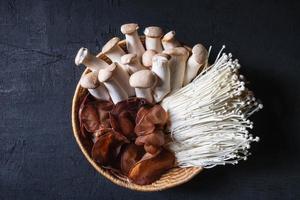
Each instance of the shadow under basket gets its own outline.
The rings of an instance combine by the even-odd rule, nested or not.
[[[76,140],[82,152],[91,165],[101,174],[108,179],[114,183],[120,186],[134,190],[139,191],[151,192],[152,191],[159,191],[180,185],[188,181],[200,172],[202,171],[202,168],[193,167],[183,168],[175,167],[166,172],[156,181],[151,184],[147,185],[138,185],[131,182],[125,178],[123,178],[111,172],[111,170],[106,169],[97,164],[91,157],[90,150],[89,141],[81,136],[78,114],[79,108],[82,101],[84,97],[88,91],[80,86],[78,82],[76,89],[73,99],[72,104],[72,123],[73,133]],[[96,56],[104,60],[108,63],[112,62],[104,55],[100,53]],[[126,51],[126,44],[125,40],[119,41],[119,46]],[[90,71],[86,69],[83,73],[84,75]],[[145,38],[141,37],[142,42],[144,43],[144,39]]]

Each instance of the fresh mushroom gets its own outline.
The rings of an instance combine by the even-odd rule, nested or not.
[[[120,83],[116,73],[116,69],[117,67],[115,63],[112,63],[108,68],[104,69],[102,69],[99,71],[98,78],[99,81],[104,84],[107,89],[114,104],[115,104],[128,98],[128,95],[121,85],[121,83]]]
[[[155,102],[160,102],[170,91],[171,90],[170,85],[170,73],[169,62],[170,56],[166,54],[157,54],[153,57],[153,61],[152,70],[156,75],[158,77],[157,79],[157,83],[155,87],[153,92],[154,94],[153,95]]]
[[[181,46],[179,42],[175,39],[175,31],[171,31],[167,33],[167,35],[166,33],[162,39],[162,44],[165,50],[171,49],[176,47],[180,47]]]
[[[137,56],[137,54],[126,54],[121,57],[121,63],[127,70],[127,71],[130,75],[140,70],[141,70],[145,69],[143,65],[141,64],[140,60]]]
[[[135,88],[136,96],[137,97],[142,98],[144,98],[149,101],[148,102],[152,103],[153,102],[153,98],[151,89],[156,83],[156,77],[154,73],[150,70],[140,70],[131,75],[130,79],[129,80],[131,86]]]
[[[139,28],[137,24],[133,23],[128,23],[130,24],[125,24],[121,26],[121,31],[124,35],[125,34],[126,39],[126,43],[127,49],[129,53],[133,53],[137,54],[138,57],[141,58],[145,50],[143,45],[141,41],[137,31]]]
[[[192,54],[188,59],[186,68],[184,80],[183,84],[184,86],[191,82],[192,80],[197,74],[200,68],[204,67],[207,61],[208,57],[208,53],[205,47],[201,44],[198,44],[194,46],[192,50]]]
[[[86,67],[92,71],[98,71],[107,67],[108,66],[109,66],[106,62],[99,58],[89,53],[89,50],[86,48],[82,48],[84,47],[80,48],[75,58],[75,63],[77,66],[81,64],[85,65]]]
[[[118,45],[118,42],[121,40],[117,37],[115,37],[111,39],[103,46],[102,51],[102,53],[106,55],[112,62],[118,62],[120,65],[121,61],[121,57],[126,54],[122,48]],[[121,67],[123,67],[122,64]],[[125,70],[125,67],[124,68]]]
[[[163,32],[161,28],[156,26],[150,26],[152,27],[147,27],[144,31],[145,37],[146,35],[145,41],[145,45],[147,50],[155,50],[155,51],[160,53],[163,50],[161,42],[161,38],[163,34]]]
[[[158,53],[154,50],[146,50],[143,55],[142,58],[142,62],[145,67],[149,69],[151,69],[152,63],[152,59],[155,54],[156,54]]]
[[[104,85],[104,84],[99,82],[98,79],[98,73],[96,72],[90,72],[88,73],[83,75],[80,80],[80,85],[84,88],[88,89],[89,93],[94,97],[99,100],[103,100],[108,101],[110,100],[110,97],[107,90]]]
[[[176,48],[165,50],[162,52],[171,56],[171,58],[169,61],[170,70],[171,82],[170,80],[171,87],[171,91],[174,92],[181,88],[183,85],[184,78],[186,65],[187,58],[188,60],[189,53],[187,49],[183,47],[176,47]]]
[[[121,84],[122,88],[125,90],[129,97],[135,96],[135,89],[130,86],[129,81],[130,76],[127,71],[124,70],[119,63],[115,63],[115,65],[111,65],[110,67],[114,72],[115,70],[115,76],[120,84]]]

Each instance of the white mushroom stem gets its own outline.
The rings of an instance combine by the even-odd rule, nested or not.
[[[130,75],[140,70],[142,70],[146,68],[141,64],[140,60],[137,56],[136,54],[126,54],[121,57],[121,63],[127,70],[127,71]]]
[[[172,49],[176,47],[180,47],[181,46],[179,42],[175,39],[175,31],[171,31],[167,33],[167,35],[166,33],[162,39],[162,43],[163,47],[165,50]]]
[[[125,24],[121,26],[121,31],[124,35],[125,33],[126,43],[127,49],[129,53],[133,53],[137,54],[137,55],[140,59],[145,51],[144,47],[141,41],[137,31],[139,27],[138,26],[137,24],[132,23],[130,24]]]
[[[126,54],[122,48],[118,45],[118,42],[121,40],[117,37],[114,37],[105,44],[102,49],[102,53],[106,55],[112,62],[116,62],[120,64],[121,64],[121,57]],[[125,71],[126,69],[122,64],[121,66]]]
[[[99,100],[109,101],[110,100],[110,96],[104,84],[102,83],[96,88],[92,89],[88,89],[89,93],[94,97]]]
[[[126,92],[122,87],[115,76],[114,71],[110,71],[110,69],[103,69],[99,71],[98,77],[99,81],[103,83],[107,89],[114,104],[116,104],[121,101],[125,100],[128,98],[128,94]],[[114,63],[111,65],[115,65]]]
[[[187,60],[189,55],[188,50],[183,47],[175,47],[177,48],[169,49],[162,52],[171,55],[171,60],[170,58],[169,63],[171,78],[170,85],[171,83],[171,91],[174,92],[181,88],[183,85],[184,77],[185,73],[186,63]]]
[[[110,100],[110,97],[107,90],[103,84],[98,81],[98,73],[96,72],[90,72],[88,73],[83,75],[80,80],[80,85],[84,88],[88,89],[89,93],[94,97],[99,100],[103,100],[108,101]]]
[[[128,72],[123,69],[120,64],[116,63],[114,63],[116,67],[113,69],[115,74],[115,77],[121,85],[122,87],[130,97],[135,96],[135,92],[134,88],[130,86],[129,81],[130,76],[129,76]]]
[[[171,91],[170,82],[170,70],[168,60],[171,57],[167,57],[162,54],[158,54],[154,56],[152,60],[153,61],[152,70],[156,75],[158,77],[157,79],[157,83],[154,89],[153,90],[153,95],[155,102],[159,102]]]
[[[187,62],[187,64],[185,72],[184,82],[183,84],[184,86],[191,82],[197,75],[201,67],[202,68],[203,68],[207,62],[208,57],[208,53],[205,47],[201,44],[198,44],[194,46],[192,50],[192,54],[189,58]]]
[[[144,32],[145,36],[145,45],[147,50],[154,50],[159,53],[163,50],[161,42],[161,38],[163,34],[162,29],[160,27],[152,26],[151,27],[147,27]]]
[[[89,51],[87,48],[83,48],[82,46],[78,52],[75,58],[75,63],[77,66],[81,64],[85,65],[86,67],[92,71],[98,71],[107,67],[108,66],[109,66],[106,62],[99,58],[89,53]]]
[[[148,102],[152,103],[153,102],[152,89],[151,89],[156,83],[156,77],[154,73],[150,70],[141,70],[132,74],[129,81],[131,86],[135,88],[136,96],[136,97],[141,98],[145,98]]]
[[[153,96],[151,90],[151,88],[135,88],[136,96],[136,97],[141,98],[147,99],[148,102],[152,103],[153,101]]]

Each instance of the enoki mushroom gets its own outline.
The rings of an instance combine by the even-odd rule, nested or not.
[[[253,123],[248,118],[255,112],[262,108],[262,104],[258,102],[251,91],[245,87],[244,77],[237,72],[240,67],[238,60],[232,60],[232,54],[221,53],[225,47],[224,45],[216,59],[215,63],[205,69],[189,84],[164,99],[161,104],[164,109],[168,111],[170,123],[169,132],[170,130],[173,141],[168,143],[168,147],[176,154],[178,167],[186,167],[195,166],[209,168],[219,165],[232,164],[237,164],[239,160],[246,160],[249,153],[250,144],[260,139],[249,134],[248,129],[253,129]]]

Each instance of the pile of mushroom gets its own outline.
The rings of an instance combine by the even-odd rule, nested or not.
[[[82,104],[79,114],[81,129],[83,136],[93,141],[91,156],[97,163],[104,167],[108,167],[118,170],[136,184],[149,184],[159,178],[162,173],[174,166],[175,158],[173,154],[165,148],[166,134],[165,128],[168,118],[167,112],[158,104],[168,95],[182,87],[192,80],[207,63],[207,51],[202,44],[196,44],[192,50],[181,45],[175,38],[175,32],[171,31],[164,35],[160,27],[152,26],[144,29],[145,38],[144,45],[138,33],[139,28],[137,24],[132,23],[121,25],[121,31],[125,36],[127,49],[123,49],[118,45],[120,38],[114,37],[103,46],[101,53],[111,60],[111,64],[92,54],[85,48],[81,48],[76,55],[75,64],[87,67],[91,71],[82,76],[80,82],[81,87],[86,88],[89,92]]]
[[[104,55],[112,62],[106,62],[102,57],[93,55],[85,48],[81,48],[76,55],[75,65],[83,65],[90,70],[81,77],[80,85],[88,90],[89,94],[84,98],[79,113],[80,125],[82,136],[90,140],[92,144],[91,157],[100,165],[109,170],[113,170],[127,177],[130,181],[141,185],[150,184],[156,180],[165,172],[175,166],[186,167],[192,166],[203,167],[209,167],[229,163],[235,163],[239,160],[247,157],[248,153],[247,148],[252,141],[258,141],[249,135],[247,129],[253,125],[246,118],[263,106],[256,102],[252,92],[246,89],[243,81],[237,70],[239,66],[238,61],[232,61],[231,55],[223,54],[220,58],[221,50],[214,64],[208,66],[208,52],[202,44],[197,44],[192,48],[183,45],[175,39],[175,30],[164,34],[160,27],[153,26],[145,28],[144,32],[145,38],[143,43],[138,33],[138,24],[130,23],[121,26],[121,32],[125,35],[126,45],[124,49],[119,46],[120,38],[114,37],[103,46],[102,51],[99,55]],[[169,132],[173,137],[170,141]]]

